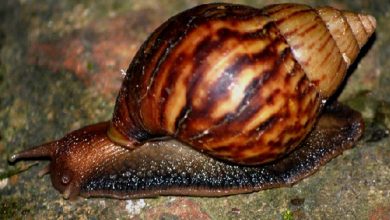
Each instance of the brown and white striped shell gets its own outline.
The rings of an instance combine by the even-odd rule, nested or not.
[[[345,77],[347,68],[355,59],[360,49],[375,30],[375,19],[371,16],[338,10],[330,7],[312,8],[306,5],[294,4],[285,4],[273,5],[260,9],[240,5],[220,4],[211,4],[193,8],[171,18],[156,30],[143,45],[135,57],[129,68],[118,97],[113,119],[108,136],[115,142],[131,148],[153,137],[171,136],[199,150],[218,158],[242,164],[260,164],[274,160],[293,150],[310,131],[327,99],[335,92]]]

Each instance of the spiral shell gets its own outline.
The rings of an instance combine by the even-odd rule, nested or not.
[[[375,29],[375,19],[371,16],[342,11],[329,7],[314,9],[306,5],[294,4],[273,5],[260,9],[237,5],[221,4],[213,4],[200,6],[184,12],[170,19],[156,30],[142,46],[130,66],[118,97],[109,135],[113,141],[125,145],[140,143],[152,137],[171,136],[213,156],[238,163],[247,164],[259,164],[271,161],[293,150],[310,131],[327,98],[333,94],[345,77],[346,70]]]

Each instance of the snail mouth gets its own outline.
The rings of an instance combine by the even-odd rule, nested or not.
[[[56,189],[61,193],[63,198],[67,200],[74,200],[78,198],[80,190],[78,184],[74,182],[70,184],[66,186],[65,186],[61,189],[60,189],[57,187]]]
[[[65,189],[62,193],[64,199],[69,199],[71,192],[71,191],[70,187],[69,187]]]
[[[69,186],[65,188],[65,189],[62,193],[63,198],[69,200],[67,199],[71,200],[75,200],[78,196],[78,192],[80,191],[75,189],[78,187],[72,187],[74,186],[70,185]]]

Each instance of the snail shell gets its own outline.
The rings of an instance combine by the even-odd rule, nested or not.
[[[258,165],[277,159],[294,149],[311,130],[326,99],[333,94],[344,78],[348,65],[355,60],[360,47],[364,44],[375,29],[375,20],[370,16],[343,12],[329,7],[313,9],[306,5],[286,4],[269,6],[261,10],[244,6],[221,4],[211,4],[186,11],[171,19],[156,30],[144,44],[130,66],[118,97],[109,136],[115,142],[132,148],[151,137],[171,136],[199,150],[218,158],[246,165]],[[362,27],[355,33],[352,27]]]
[[[325,103],[343,81],[348,66],[355,60],[359,50],[374,32],[376,24],[372,16],[342,11],[329,7],[314,9],[306,5],[294,4],[273,5],[260,9],[235,4],[207,4],[190,9],[171,18],[154,31],[137,53],[129,67],[118,96],[112,121],[89,126],[73,132],[59,140],[13,155],[9,161],[37,157],[49,157],[52,161],[49,167],[43,170],[51,173],[52,183],[67,198],[73,198],[80,194],[84,196],[110,196],[118,198],[172,194],[199,195],[224,195],[251,191],[290,184],[315,171],[319,166],[353,145],[362,133],[363,123],[358,113],[337,104],[325,108]],[[168,137],[177,141],[162,140]],[[249,175],[251,180],[244,181]],[[253,167],[244,165],[261,165]]]

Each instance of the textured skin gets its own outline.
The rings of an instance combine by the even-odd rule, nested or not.
[[[141,147],[131,150],[112,143],[106,134],[109,122],[100,123],[72,132],[61,139],[20,153],[13,156],[11,160],[36,157],[47,157],[51,159],[48,171],[50,173],[53,186],[62,193],[65,198],[75,199],[80,195],[84,197],[110,197],[122,199],[165,195],[221,196],[242,193],[246,193],[271,188],[291,185],[318,170],[320,166],[353,146],[363,133],[364,124],[360,114],[345,106],[337,104],[326,106],[323,113],[319,118],[313,130],[297,149],[287,156],[272,163],[260,166],[246,166],[230,164],[213,158],[201,153],[182,143],[172,140],[164,140],[148,142]]]
[[[357,56],[359,45],[349,24],[344,16],[345,12],[328,7],[315,10],[306,5],[292,4],[271,5],[261,10],[245,6],[226,4],[210,4],[196,7],[171,18],[156,30],[142,46],[130,66],[118,97],[109,135],[114,142],[134,149],[136,144],[143,143],[152,137],[171,136],[217,158],[241,164],[261,164],[277,159],[294,149],[310,131],[321,110],[322,102],[336,90],[344,78],[348,66]],[[375,24],[366,16],[360,15],[368,21],[365,42],[374,30]],[[346,41],[353,42],[341,48],[337,46],[336,40],[342,44]]]
[[[131,153],[123,154],[124,160],[111,163],[112,167],[107,167],[106,174],[103,170],[99,175],[91,176],[81,186],[80,193],[84,196],[106,196],[118,198],[131,198],[164,195],[219,196],[251,192],[271,188],[291,185],[314,172],[323,164],[352,146],[361,137],[363,130],[363,122],[360,114],[346,107],[337,104],[327,108],[312,132],[299,148],[284,158],[274,163],[257,167],[238,166],[219,161],[193,150],[187,146],[175,141],[168,141],[149,143]]]

